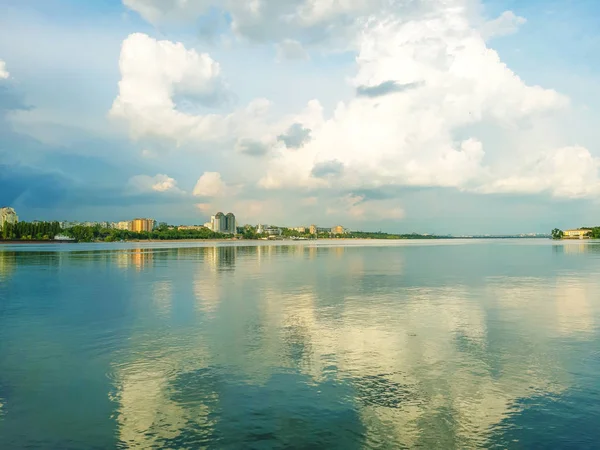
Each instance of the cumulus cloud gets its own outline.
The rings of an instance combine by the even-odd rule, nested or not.
[[[293,149],[297,149],[302,147],[306,143],[310,141],[311,137],[311,131],[309,128],[305,128],[301,123],[293,123],[288,129],[285,133],[278,136],[277,139],[283,142],[287,148]]]
[[[8,79],[10,75],[8,71],[7,70],[5,61],[1,60],[0,61],[0,79]]]
[[[143,193],[152,192],[184,194],[184,192],[177,186],[177,182],[175,179],[164,174],[158,174],[154,176],[138,175],[129,179],[129,186],[133,188],[137,192]]]
[[[200,197],[220,197],[226,195],[228,188],[221,178],[221,174],[217,172],[204,172],[202,176],[198,180],[193,190],[193,195]]]
[[[528,21],[523,17],[517,16],[511,11],[505,11],[497,18],[485,23],[481,30],[482,34],[486,39],[513,34],[517,32],[521,26],[525,24]]]
[[[200,54],[193,50],[186,49],[182,44],[168,41],[158,41],[142,33],[135,33],[126,38],[122,45],[119,63],[121,78],[118,86],[119,92],[110,111],[110,116],[126,121],[134,138],[146,135],[174,137],[187,135],[194,129],[204,130],[209,134],[215,119],[210,116],[200,117],[185,114],[176,108],[175,98],[189,98],[202,103],[211,103],[222,95],[225,89],[220,76],[220,66],[207,54]]]
[[[580,198],[600,195],[600,180],[599,176],[600,158],[595,157],[585,148],[576,146],[556,149],[542,153],[537,159],[516,169],[514,174],[500,178],[486,185],[482,186],[479,190],[484,193],[524,193],[529,194],[550,193],[553,197],[566,198]]]
[[[459,2],[430,1],[421,3],[430,6],[426,13],[371,21],[360,36],[357,73],[352,82],[360,95],[350,101],[339,103],[332,116],[312,126],[312,139],[301,152],[283,152],[272,159],[266,173],[259,182],[259,186],[269,189],[292,188],[376,188],[387,185],[406,186],[435,186],[468,189],[488,182],[496,169],[485,164],[485,139],[474,131],[476,125],[483,123],[500,128],[519,127],[523,120],[532,120],[567,106],[569,100],[553,90],[526,84],[500,60],[498,54],[487,46],[479,31],[470,22],[470,16],[464,8],[454,8]],[[344,168],[343,173],[334,180],[314,177],[314,162],[338,161]],[[401,90],[403,95],[384,95]]]
[[[586,177],[586,188],[576,185],[557,162],[565,150],[564,146],[547,154],[535,164],[518,166],[519,159],[540,149],[522,147],[522,156],[508,148],[502,156],[503,162],[520,170],[509,175],[498,168],[498,149],[506,130],[518,130],[524,137],[528,132],[522,124],[532,124],[569,105],[569,99],[553,90],[527,84],[502,62],[497,52],[487,46],[486,39],[516,31],[526,20],[509,11],[480,27],[470,0],[315,2],[311,0],[265,0],[258,2],[221,1],[217,6],[230,13],[232,31],[245,38],[276,43],[279,57],[302,56],[307,42],[316,42],[317,28],[344,35],[339,27],[352,31],[351,45],[356,51],[356,75],[349,81],[357,96],[337,104],[330,116],[326,117],[318,100],[311,100],[302,112],[276,118],[270,101],[260,98],[227,114],[196,114],[179,110],[177,98],[186,94],[208,105],[225,91],[218,63],[208,56],[186,48],[180,43],[156,40],[137,33],[124,41],[120,59],[121,81],[111,115],[126,121],[134,137],[158,137],[173,140],[180,144],[204,141],[225,143],[219,148],[257,158],[241,158],[249,167],[245,173],[258,180],[258,186],[265,189],[300,189],[304,192],[325,189],[344,192],[395,186],[440,186],[484,193],[499,192],[548,192],[556,196],[591,196],[597,179],[594,157],[585,149],[574,150],[577,176]],[[216,4],[210,1],[162,2],[155,0],[125,0],[127,5],[155,24],[173,20],[197,19]],[[386,211],[395,219],[405,214],[397,204],[381,204],[381,214],[371,199],[356,199],[349,207],[357,217],[368,211],[382,218]],[[497,130],[499,138],[492,141],[480,130],[487,127]],[[555,181],[552,188],[542,181],[547,176]],[[301,152],[286,151],[301,148]]]
[[[155,25],[162,23],[176,22],[185,22],[191,20],[195,20],[202,14],[215,2],[208,0],[186,0],[182,1],[178,0],[123,0],[123,4],[130,9],[136,11],[147,21]]]
[[[306,60],[309,58],[308,54],[300,42],[290,39],[286,39],[281,42],[277,44],[277,61],[292,60]]]
[[[199,54],[195,50],[186,48],[182,43],[156,40],[142,33],[136,33],[127,37],[122,44],[119,65],[121,75],[118,94],[109,112],[109,116],[124,123],[128,128],[133,139],[154,139],[165,140],[178,146],[201,143],[233,144],[236,139],[245,139],[239,145],[242,152],[254,155],[260,154],[259,149],[247,142],[273,140],[275,131],[269,118],[271,103],[267,99],[258,98],[250,102],[246,107],[237,109],[227,114],[198,114],[180,107],[188,102],[198,102],[208,107],[228,95],[220,73],[220,65],[207,54]]]
[[[378,14],[385,16],[390,9],[390,5],[402,7],[402,2],[396,5],[388,0],[361,0],[327,1],[303,0],[269,0],[251,1],[229,0],[123,0],[123,4],[130,9],[139,13],[144,19],[153,24],[195,23],[212,8],[225,10],[230,17],[230,29],[238,36],[245,39],[261,42],[291,40],[304,40],[312,42],[335,41],[341,44],[348,44],[348,38],[358,31],[362,22],[356,18]],[[293,52],[298,55],[297,48]]]

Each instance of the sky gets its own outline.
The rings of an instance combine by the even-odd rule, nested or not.
[[[600,59],[599,1],[591,0],[162,0],[0,0],[0,199],[0,206],[14,206],[22,220],[128,220],[139,215],[174,224],[201,224],[218,211],[235,213],[240,224],[345,226],[357,230],[451,234],[496,234],[548,232],[552,229],[600,225]]]

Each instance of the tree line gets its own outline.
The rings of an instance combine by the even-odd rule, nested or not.
[[[4,240],[52,240],[54,237],[62,232],[59,222],[19,222],[15,224],[7,223],[3,225],[0,236]]]
[[[63,235],[81,242],[103,241],[112,242],[131,240],[170,240],[193,239],[217,239],[227,237],[227,235],[216,233],[206,228],[201,228],[197,230],[182,230],[162,224],[153,231],[145,232],[137,232],[107,228],[98,225],[92,226],[77,225],[66,229],[62,229],[59,222],[20,222],[16,224],[5,223],[0,234],[2,240],[52,240],[59,235]]]

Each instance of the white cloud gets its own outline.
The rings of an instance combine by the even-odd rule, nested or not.
[[[202,176],[198,180],[193,190],[193,195],[200,197],[221,197],[226,195],[228,188],[226,184],[222,180],[220,173],[216,172],[204,172]]]
[[[124,120],[128,124],[133,137],[151,136],[175,138],[179,136],[185,137],[194,130],[210,134],[215,123],[213,116],[194,116],[183,113],[176,108],[175,97],[189,98],[201,103],[210,103],[224,94],[224,87],[220,77],[220,66],[208,54],[199,54],[194,50],[187,50],[182,44],[168,41],[158,41],[144,34],[134,33],[123,41],[119,63],[121,78],[119,85],[119,93],[110,110],[110,116]]]
[[[8,79],[10,75],[6,68],[6,64],[5,61],[1,60],[0,61],[0,79]]]
[[[502,62],[497,52],[487,46],[485,39],[515,31],[526,20],[509,11],[480,27],[474,14],[476,2],[468,0],[393,1],[391,9],[381,8],[383,2],[360,0],[328,1],[298,0],[229,2],[219,4],[231,13],[233,30],[246,38],[277,42],[280,59],[289,51],[303,57],[305,40],[319,27],[330,31],[351,17],[344,33],[352,29],[351,46],[357,49],[356,74],[349,82],[357,90],[355,98],[338,103],[332,115],[326,118],[318,100],[311,100],[302,112],[274,118],[271,101],[260,98],[227,114],[195,114],[178,110],[176,99],[189,93],[202,101],[224,95],[218,62],[176,43],[156,40],[137,33],[124,41],[120,62],[122,80],[111,114],[126,121],[134,137],[158,137],[173,140],[178,144],[220,143],[219,151],[262,157],[260,163],[241,158],[249,163],[244,177],[258,179],[258,186],[265,189],[301,189],[304,197],[312,189],[330,189],[333,193],[388,186],[438,186],[478,192],[549,192],[555,196],[572,197],[593,195],[597,179],[594,158],[586,149],[577,150],[574,165],[568,173],[559,162],[565,142],[540,143],[540,148],[514,144],[500,156],[504,135],[518,135],[522,143],[531,141],[530,126],[569,106],[569,99],[554,90],[528,85]],[[154,23],[184,17],[196,20],[212,2],[158,2],[154,0],[126,0],[126,4]],[[350,216],[358,217],[371,215],[396,219],[404,216],[401,206],[365,199],[347,205]],[[194,191],[200,196],[231,196],[221,178],[203,180]],[[547,154],[538,165],[519,166],[520,160],[545,148],[560,148]],[[522,167],[518,173],[506,173],[498,164],[499,159],[503,166]],[[493,141],[480,130],[487,127],[497,131]],[[581,185],[568,177],[571,172],[586,179]],[[544,176],[555,181],[551,188]]]
[[[206,142],[211,143],[232,144],[237,140],[241,143],[275,141],[275,136],[269,121],[271,102],[261,98],[254,99],[244,108],[240,108],[228,114],[196,114],[181,110],[177,105],[186,99],[209,106],[214,102],[228,96],[227,91],[220,75],[220,65],[207,54],[199,54],[195,50],[186,49],[183,44],[167,41],[158,41],[144,34],[137,33],[129,36],[123,41],[119,63],[121,78],[119,82],[119,93],[112,106],[109,116],[124,123],[128,128],[133,139],[163,139],[178,146]],[[262,153],[256,148],[248,148],[248,154]],[[248,146],[241,145],[242,150]]]
[[[276,45],[277,51],[277,61],[292,60],[306,60],[310,57],[300,42],[290,39],[286,39]]]
[[[595,157],[586,149],[582,147],[565,147],[543,153],[535,160],[521,167],[517,167],[514,174],[509,176],[498,179],[480,188],[482,193],[520,193],[535,194],[547,192],[555,197],[564,198],[580,198],[600,195],[600,180],[599,176],[600,158]]]
[[[528,21],[523,17],[517,16],[511,11],[505,11],[497,18],[485,23],[481,30],[482,34],[486,39],[513,34],[517,32],[521,26],[525,24]]]
[[[465,134],[475,125],[485,123],[500,127],[519,127],[522,120],[531,120],[568,105],[568,99],[552,90],[526,84],[502,62],[495,51],[487,47],[479,32],[472,26],[464,9],[443,7],[443,2],[431,2],[437,6],[422,16],[372,21],[361,35],[360,49],[357,59],[358,71],[352,83],[368,93],[377,88],[378,95],[361,96],[338,105],[332,117],[311,126],[311,139],[300,152],[284,151],[274,157],[258,185],[264,188],[335,188],[378,187],[386,185],[431,186],[466,188],[488,181],[495,168],[486,165],[485,137]],[[344,171],[334,178],[315,179],[314,168],[335,160]],[[410,89],[380,89],[385,83],[395,86],[411,86]]]
[[[177,185],[177,181],[174,179],[164,174],[158,174],[154,176],[138,175],[129,179],[129,186],[134,189],[134,191],[142,193],[153,192],[184,194],[184,192]]]
[[[124,5],[137,12],[146,20],[154,25],[173,23],[194,23],[212,7],[225,10],[231,18],[231,30],[241,38],[262,42],[271,41],[279,42],[283,39],[303,39],[315,42],[336,40],[342,44],[348,44],[346,37],[354,34],[346,30],[357,30],[362,22],[356,18],[377,14],[387,15],[391,5],[397,9],[405,9],[404,4],[409,2],[390,2],[385,0],[202,0],[123,0]]]

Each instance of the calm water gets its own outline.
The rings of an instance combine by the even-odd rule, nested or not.
[[[600,437],[600,242],[490,241],[383,242],[287,245],[100,245],[0,246],[0,448],[301,448],[598,448]]]

